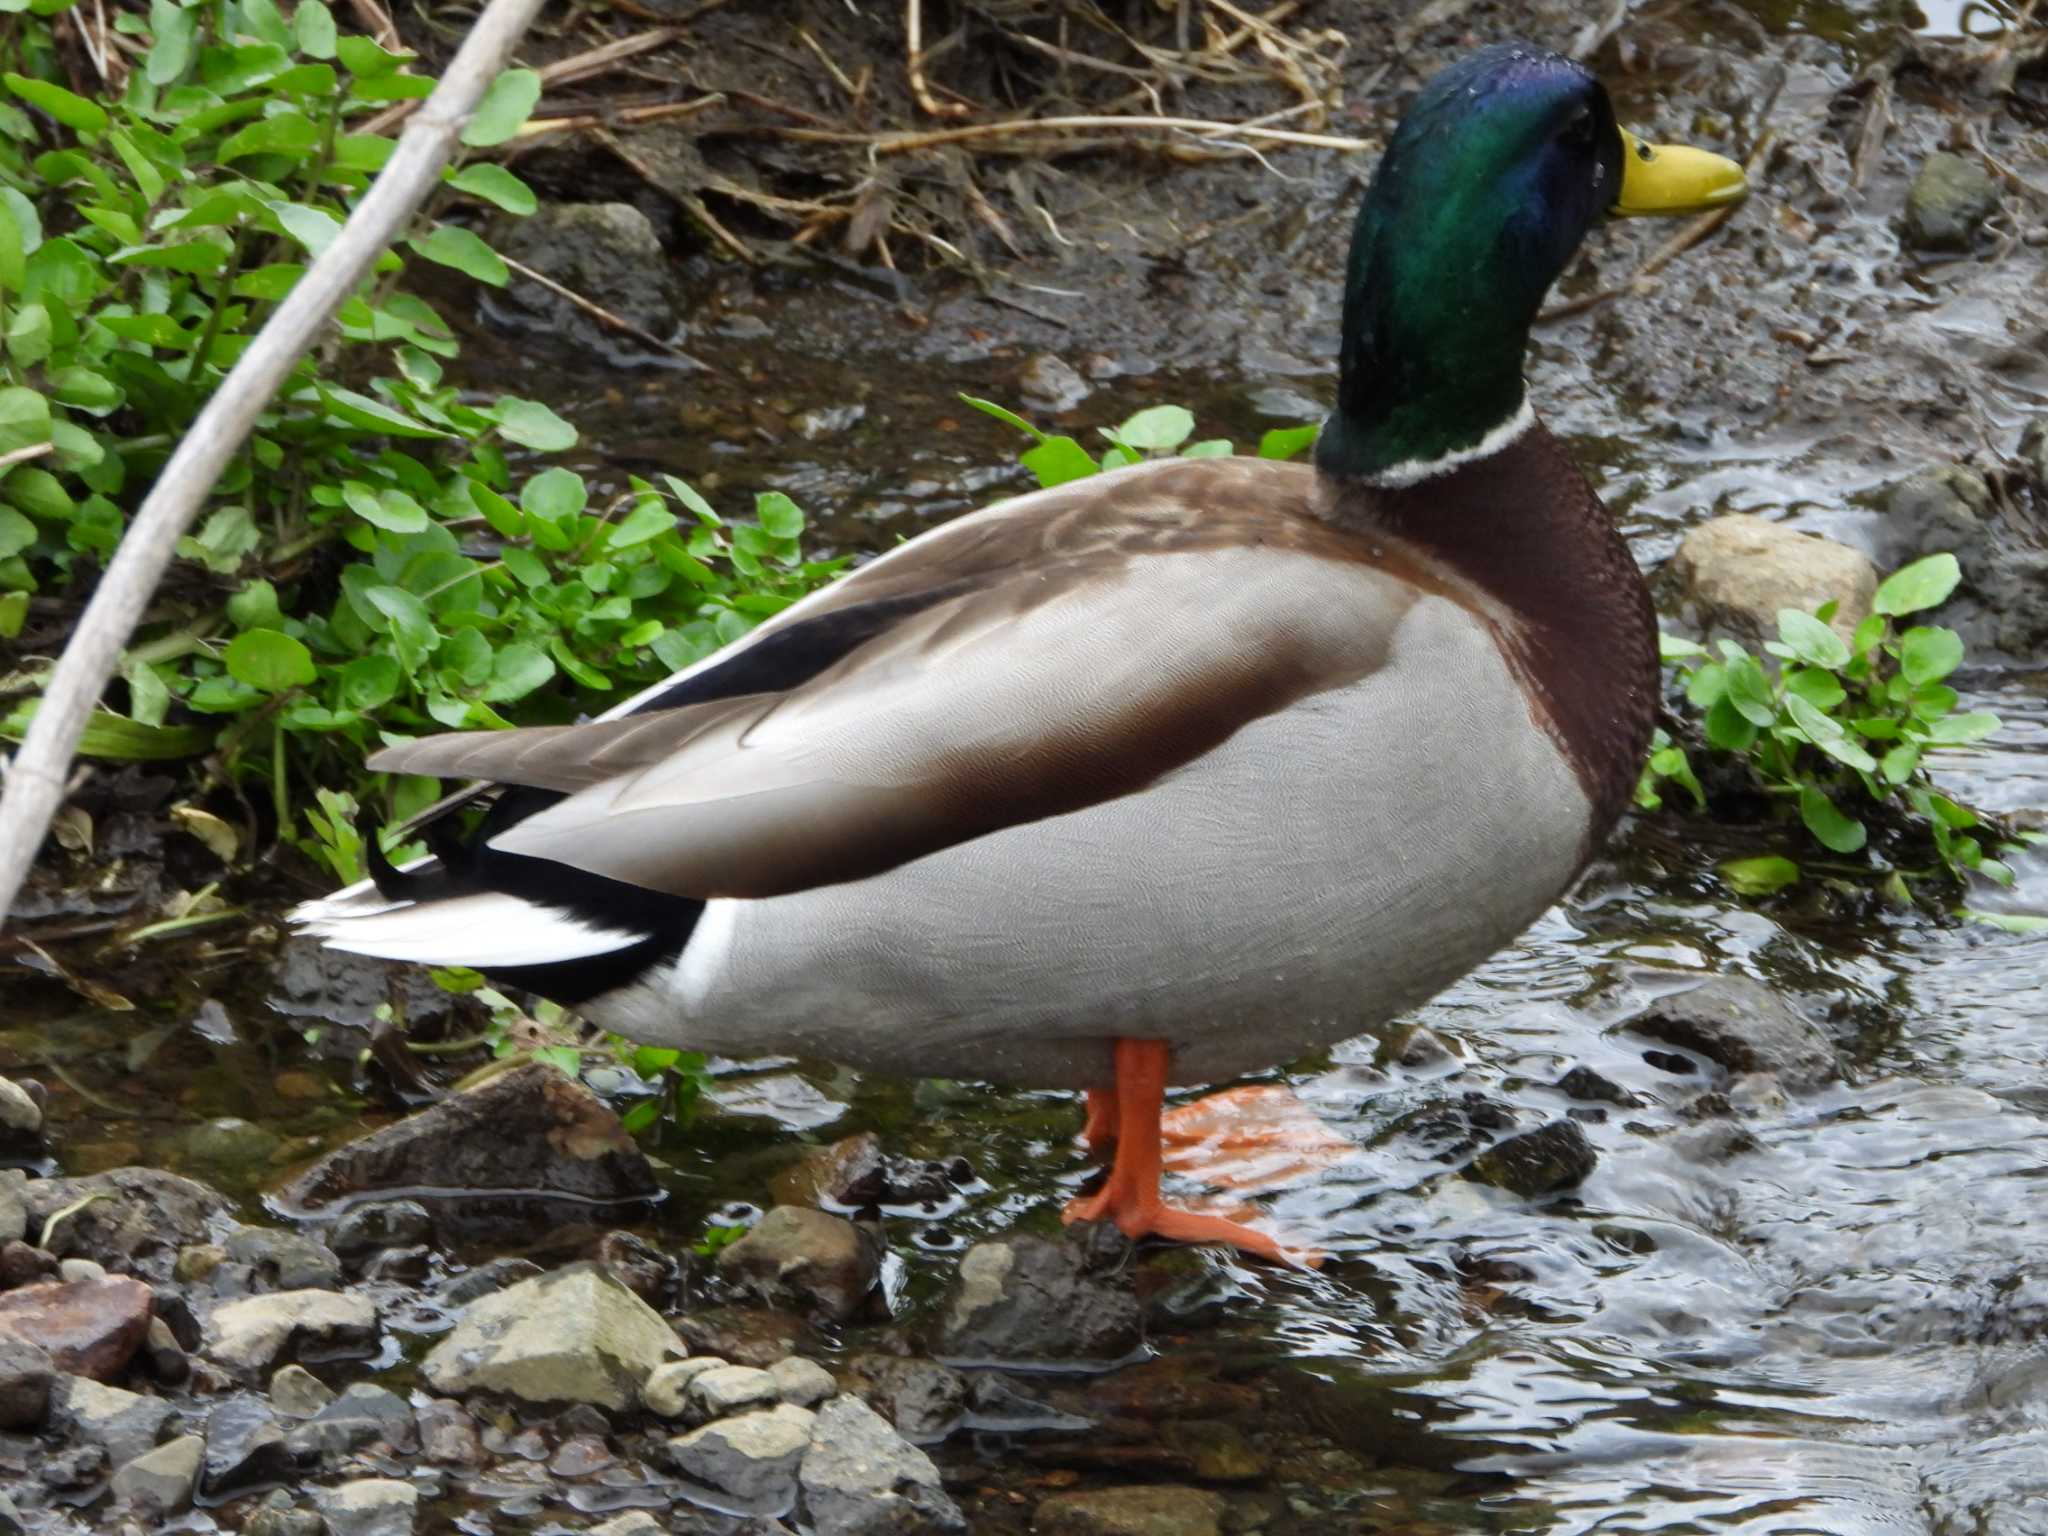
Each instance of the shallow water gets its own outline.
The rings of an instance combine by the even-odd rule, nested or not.
[[[1309,1499],[1268,1528],[1576,1533],[1998,1533],[2048,1531],[2048,1233],[2038,1214],[2048,1170],[2048,944],[1984,928],[1895,921],[1853,926],[1739,905],[1652,828],[1634,826],[1576,894],[1516,944],[1411,1017],[1453,1047],[1435,1066],[1405,1067],[1372,1035],[1275,1075],[1358,1151],[1261,1202],[1272,1220],[1329,1252],[1320,1274],[1279,1273],[1203,1256],[1188,1295],[1226,1298],[1159,1342],[1164,1358],[1199,1355],[1263,1394],[1259,1428],[1283,1451],[1270,1488]],[[809,350],[712,330],[691,342],[714,373],[561,371],[528,386],[584,425],[593,470],[674,469],[717,497],[776,485],[798,496],[834,547],[871,550],[1023,483],[1013,433],[957,404],[958,389],[1005,396],[1009,353],[907,365],[870,346]],[[0,1064],[48,1079],[71,1172],[142,1160],[212,1178],[251,1203],[282,1168],[354,1132],[364,1111],[349,1063],[324,1061],[290,1022],[242,999],[211,1040],[185,1024],[197,996],[246,997],[248,959],[230,946],[161,981],[135,970],[137,1013],[75,1008],[0,1030]],[[729,1067],[695,1130],[663,1148],[672,1195],[653,1225],[666,1242],[689,1243],[731,1201],[765,1202],[767,1177],[799,1146],[872,1127],[894,1153],[969,1156],[980,1180],[956,1210],[890,1218],[912,1317],[929,1304],[967,1241],[1024,1224],[1044,1229],[1086,1174],[1071,1097],[872,1080],[820,1066]],[[1574,321],[1541,337],[1534,380],[1649,563],[1703,514],[1755,508],[1856,543],[1875,537],[1872,493],[1900,471],[1822,429],[1740,441],[1712,430],[1646,442],[1615,384],[1584,371],[1596,326]],[[1625,1025],[1650,1000],[1706,975],[1760,977],[1848,1043],[1851,1080],[1793,1097],[1735,1090],[1726,1110],[1693,1108],[1715,1069],[1678,1072]],[[1415,1125],[1477,1092],[1531,1129],[1574,1107],[1552,1084],[1571,1066],[1591,1067],[1644,1101],[1583,1126],[1601,1160],[1570,1197],[1529,1202],[1460,1178]],[[1181,400],[1242,442],[1328,394],[1328,369],[1290,360],[1223,379],[1130,366],[1071,419],[1091,429],[1155,399]],[[1968,706],[1997,709],[2008,728],[1989,748],[1942,765],[1958,796],[1998,812],[2048,806],[2048,679],[2016,668],[1969,678]],[[1775,28],[1862,43],[1892,10],[1800,3],[1747,6]],[[2010,340],[1963,275],[1946,277],[1932,326],[1986,351]],[[1018,1442],[957,1436],[940,1460],[996,1480],[1016,1473]],[[1928,3],[1925,33],[1982,35],[1996,6]],[[855,400],[865,416],[814,443],[793,430],[793,417]],[[194,1128],[224,1114],[255,1122],[260,1152],[221,1149]],[[2030,860],[2006,910],[2048,912],[2048,860]],[[2034,378],[1996,380],[2004,420],[2043,404]],[[447,1320],[422,1308],[396,1320],[406,1351]],[[515,347],[470,354],[480,377],[525,366]],[[1868,218],[1839,232],[1850,250],[1890,238]],[[501,1515],[498,1530],[549,1528]]]

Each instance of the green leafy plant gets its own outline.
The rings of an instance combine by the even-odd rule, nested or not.
[[[1934,625],[1899,626],[1897,621],[1944,603],[1961,579],[1953,554],[1928,556],[1892,574],[1876,590],[1872,612],[1846,641],[1831,625],[1834,604],[1810,614],[1786,608],[1778,613],[1779,638],[1763,646],[1775,667],[1731,640],[1708,647],[1667,635],[1661,638],[1663,658],[1676,666],[1705,747],[1739,768],[1737,784],[1766,798],[1830,855],[1864,857],[1855,867],[1771,854],[1725,862],[1720,873],[1742,895],[1768,895],[1819,871],[1875,876],[1896,901],[1911,900],[1909,882],[1932,877],[1953,888],[1972,872],[2009,885],[2013,873],[1996,855],[2007,847],[2001,833],[1976,812],[1935,789],[1927,769],[1928,752],[1978,743],[2001,727],[1995,714],[1958,711],[1959,696],[1946,680],[1964,660],[1964,644],[1954,630]],[[1636,792],[1639,806],[1658,809],[1674,785],[1702,810],[1710,798],[1685,748],[1660,728]]]
[[[724,1249],[745,1236],[749,1229],[745,1224],[718,1225],[714,1224],[707,1227],[703,1236],[692,1247],[692,1251],[700,1257],[714,1258]]]
[[[1191,442],[1196,424],[1193,414],[1182,406],[1167,404],[1141,409],[1117,427],[1097,429],[1110,446],[1098,456],[1071,436],[1047,434],[1019,415],[991,401],[962,394],[962,402],[1028,434],[1035,442],[1019,459],[1044,488],[1141,462],[1145,459],[1178,455],[1192,458],[1234,455],[1235,447],[1230,439],[1207,439]],[[1258,457],[1283,460],[1295,457],[1313,443],[1318,429],[1314,424],[1266,431],[1255,452]]]
[[[503,285],[509,270],[478,233],[444,215],[461,201],[521,216],[535,195],[501,165],[465,162],[448,168],[444,193],[342,308],[330,343],[300,363],[213,493],[159,599],[156,621],[124,659],[124,714],[100,713],[85,750],[128,759],[206,754],[217,778],[266,785],[279,829],[349,879],[362,862],[342,802],[304,791],[338,783],[400,818],[427,802],[431,784],[366,778],[360,758],[380,741],[431,730],[561,719],[696,660],[833,576],[839,564],[802,559],[803,512],[780,492],[756,496],[748,519],[729,520],[674,476],[603,487],[543,458],[575,447],[577,432],[544,404],[512,396],[476,401],[442,376],[458,343],[432,305],[403,285],[418,261]],[[433,89],[408,56],[341,32],[322,0],[301,0],[288,19],[271,0],[154,1],[146,28],[131,14],[120,25],[148,42],[119,97],[92,101],[36,74],[38,23],[17,17],[0,117],[0,639],[22,634],[33,592],[74,602],[182,433],[395,147],[364,120]],[[538,76],[514,69],[495,82],[463,138],[472,149],[509,139],[538,98]],[[19,738],[35,708],[28,696],[0,720],[0,734]],[[0,690],[31,695],[44,674],[23,667]]]
[[[703,1053],[645,1046],[614,1036],[612,1042],[622,1062],[641,1078],[655,1085],[655,1094],[636,1103],[621,1117],[626,1131],[636,1134],[662,1123],[686,1127],[693,1118],[703,1091],[708,1082],[707,1059]]]

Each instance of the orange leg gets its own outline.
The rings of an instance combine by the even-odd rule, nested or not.
[[[1313,1262],[1310,1256],[1286,1249],[1272,1237],[1240,1223],[1167,1205],[1161,1197],[1162,1141],[1160,1125],[1169,1052],[1165,1042],[1121,1038],[1115,1042],[1117,1134],[1116,1151],[1109,1178],[1098,1193],[1071,1201],[1063,1214],[1067,1222],[1110,1220],[1131,1239],[1152,1236],[1185,1243],[1226,1243],[1261,1257],[1292,1263]]]
[[[1086,1095],[1086,1118],[1081,1136],[1091,1153],[1100,1156],[1107,1152],[1117,1140],[1118,1102],[1116,1089],[1088,1089]]]

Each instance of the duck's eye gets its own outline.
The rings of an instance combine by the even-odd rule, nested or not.
[[[1573,114],[1560,131],[1560,139],[1566,144],[1576,149],[1590,148],[1594,140],[1595,126],[1593,115],[1590,108],[1582,106]]]

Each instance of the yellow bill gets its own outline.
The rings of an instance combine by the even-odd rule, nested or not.
[[[1610,211],[1615,216],[1687,214],[1709,210],[1743,200],[1749,190],[1744,170],[1735,160],[1693,147],[1645,144],[1624,128],[1619,130],[1623,146],[1623,170],[1620,192]]]

